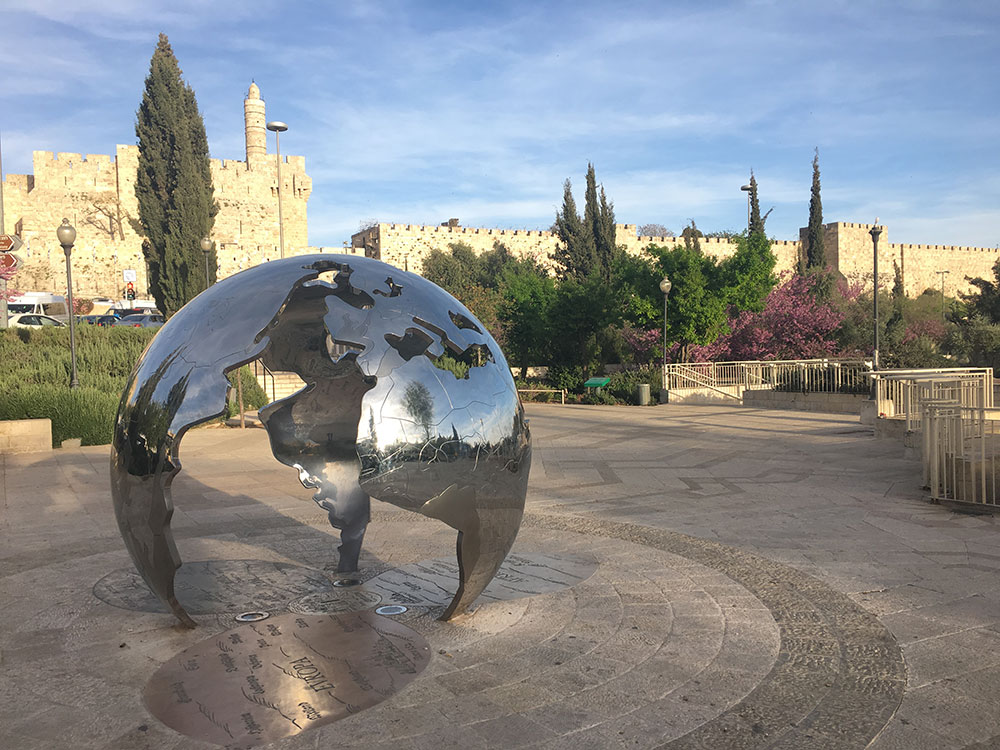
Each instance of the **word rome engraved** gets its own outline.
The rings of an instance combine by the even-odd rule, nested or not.
[[[155,673],[144,690],[144,702],[155,717],[183,735],[232,748],[245,748],[272,742],[351,715],[388,699],[416,677],[428,663],[430,652],[424,637],[400,623],[368,611],[329,615],[291,614],[234,628],[201,642],[175,656]]]

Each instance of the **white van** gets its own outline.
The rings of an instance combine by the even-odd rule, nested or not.
[[[69,320],[67,303],[64,296],[40,292],[25,292],[20,295],[15,296],[7,302],[8,316],[22,313],[43,314],[67,324]]]

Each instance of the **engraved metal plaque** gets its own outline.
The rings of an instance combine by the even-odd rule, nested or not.
[[[178,654],[153,674],[144,691],[144,702],[154,717],[186,736],[232,748],[246,748],[291,736],[364,710],[392,696],[417,676],[429,662],[430,652],[425,638],[399,622],[366,611],[333,615],[285,615],[227,630]]]
[[[528,555],[509,554],[491,582],[479,597],[479,601],[507,600],[547,593],[570,587],[590,577],[597,568],[596,560],[578,556],[534,554]],[[414,563],[383,572],[365,583],[362,589],[379,595],[385,603],[432,607],[447,605],[451,598],[451,589],[458,574],[458,566],[455,560],[443,558]]]
[[[293,564],[255,560],[223,560],[185,563],[177,573],[175,581],[177,593],[183,597],[191,614],[221,614],[261,610],[275,612],[287,610],[290,602],[311,594],[322,594],[333,590],[330,580],[320,571]],[[170,612],[134,569],[120,569],[108,574],[96,583],[93,590],[95,596],[106,603],[123,609],[148,612]]]
[[[288,609],[292,612],[308,614],[328,614],[373,609],[382,602],[381,596],[376,593],[359,589],[348,590],[339,589],[327,592],[319,592],[307,595],[290,603]]]

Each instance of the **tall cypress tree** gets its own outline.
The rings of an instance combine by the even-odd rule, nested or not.
[[[136,123],[139,157],[136,191],[139,208],[139,220],[146,236],[143,247],[149,270],[150,288],[158,307],[166,314],[172,314],[207,286],[200,240],[210,233],[218,207],[214,200],[206,133],[193,90],[183,81],[178,63],[166,36],[161,33],[152,58]],[[208,262],[214,266],[214,250]]]
[[[615,242],[615,223],[613,205],[607,200],[603,185],[598,189],[595,170],[592,163],[588,163],[586,182],[584,225],[593,238],[595,252],[596,268],[605,280],[609,280],[616,247]]]
[[[814,268],[824,270],[827,264],[825,253],[822,207],[820,191],[820,175],[818,163],[818,146],[814,154],[810,207],[806,240],[807,258],[806,266],[810,269]]]
[[[750,218],[748,230],[748,234],[764,234],[764,224],[761,218],[758,194],[758,186],[753,172],[751,171],[749,198],[750,202]]]
[[[557,213],[555,230],[560,242],[551,258],[560,266],[559,276],[564,279],[571,278],[581,280],[587,277],[596,263],[596,250],[592,231],[579,216],[572,192],[571,183],[568,178],[564,184],[564,196],[562,209]]]

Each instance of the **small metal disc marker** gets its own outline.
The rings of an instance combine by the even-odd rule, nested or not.
[[[357,579],[347,578],[349,579],[339,579],[333,582],[333,586],[338,588],[347,587],[352,587],[360,585],[362,582]]]
[[[383,616],[390,616],[402,614],[407,611],[407,607],[400,605],[388,605],[380,607],[375,610],[376,613]]]
[[[257,622],[266,619],[270,616],[269,613],[257,611],[252,612],[247,612],[236,615],[234,619],[239,622]]]

